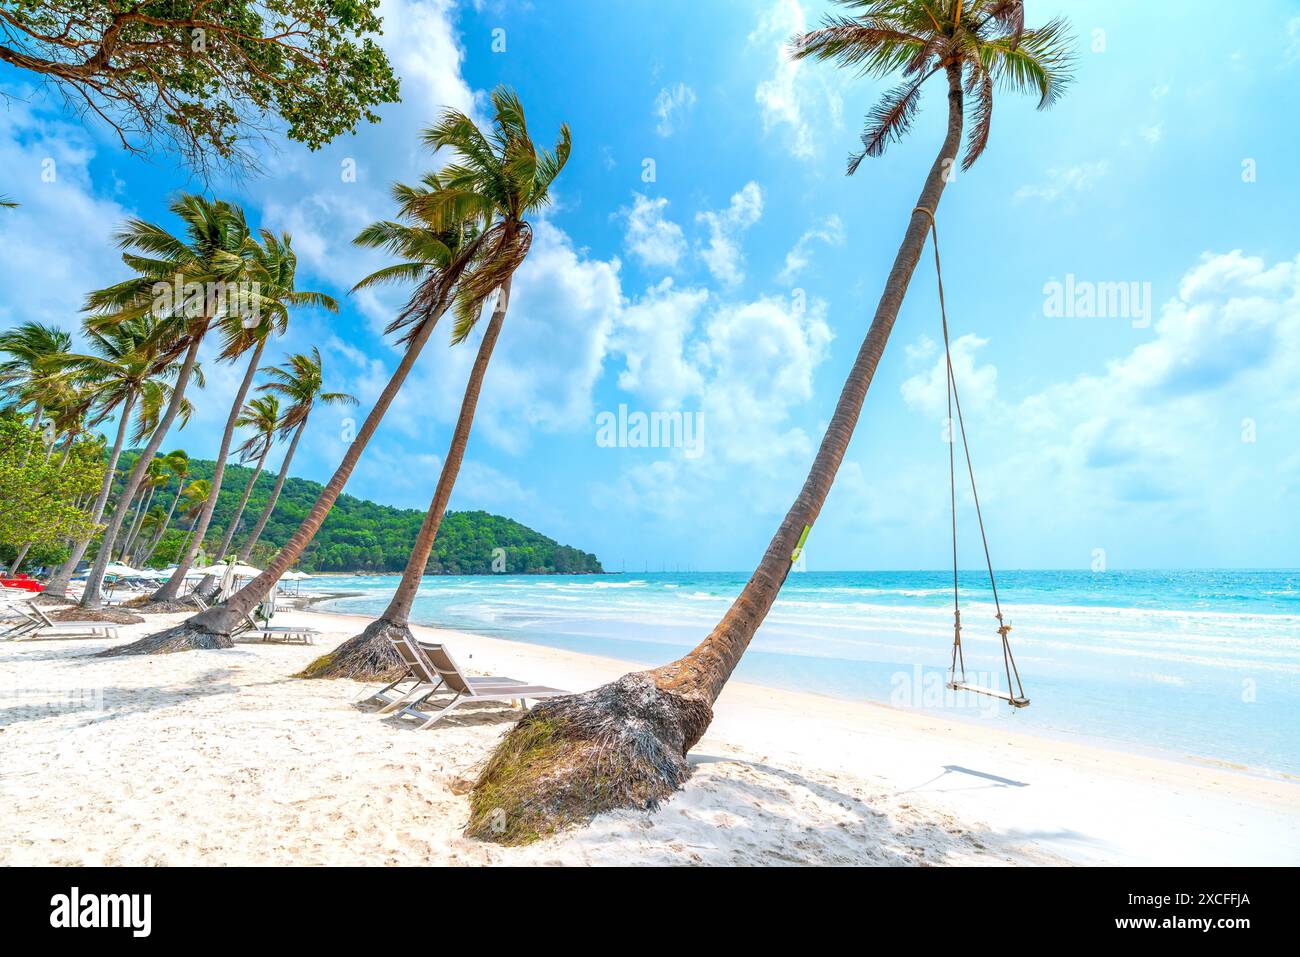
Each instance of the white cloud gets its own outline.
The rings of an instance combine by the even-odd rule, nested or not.
[[[976,354],[988,344],[988,340],[967,333],[953,341],[951,348],[953,370],[963,410],[968,411],[979,409],[989,404],[996,394],[998,372],[994,365],[977,365]],[[946,418],[948,414],[947,367],[945,356],[941,354],[930,369],[909,378],[902,383],[900,393],[907,404],[930,416]],[[915,354],[909,350],[909,357]]]
[[[37,112],[29,103],[30,88],[17,89],[0,112],[0,168],[6,172],[2,192],[20,206],[16,209],[0,210],[0,240],[6,252],[0,259],[0,285],[7,291],[0,304],[0,328],[31,320],[77,329],[85,292],[121,280],[123,267],[111,235],[132,211],[95,188],[86,170],[96,151],[91,139],[80,126]]]
[[[1014,198],[1019,201],[1030,199],[1037,199],[1049,202],[1060,200],[1068,200],[1091,189],[1108,172],[1109,164],[1103,160],[1094,162],[1080,164],[1066,168],[1054,168],[1048,171],[1047,181],[1037,184],[1027,184],[1016,191]]]
[[[1202,555],[1203,562],[1250,563],[1245,495],[1250,495],[1249,515],[1266,516],[1295,506],[1296,482],[1259,485],[1259,474],[1283,474],[1300,398],[1293,386],[1300,363],[1300,257],[1272,264],[1235,251],[1205,257],[1185,274],[1174,297],[1165,303],[1146,340],[1100,370],[1055,383],[1018,399],[1000,397],[994,367],[975,362],[983,341],[964,335],[967,346],[954,357],[984,501],[1001,510],[1005,523],[1052,521],[1058,548],[1071,549],[1086,563],[1090,549],[1128,536],[1135,522],[1153,529],[1153,540],[1175,543],[1192,524],[1200,527],[1193,540],[1204,547],[1206,528],[1222,528],[1222,555]],[[941,368],[908,379],[903,391],[909,405],[936,421],[946,415]],[[1008,502],[1029,489],[1052,489],[1051,500],[1069,504],[1068,514],[1025,516]],[[1032,531],[1003,526],[1003,534],[1013,540]],[[1279,562],[1280,556],[1255,556],[1255,562]]]
[[[807,31],[807,19],[799,0],[777,0],[762,16],[749,38],[749,42],[771,51],[772,72],[755,87],[755,99],[760,108],[765,133],[779,130],[786,137],[789,152],[799,159],[810,159],[817,155],[818,149],[813,130],[817,123],[829,125],[835,131],[841,126],[842,100],[822,76],[809,74],[802,62],[790,59],[788,45],[792,36]]]
[[[640,194],[634,194],[633,208],[624,211],[627,217],[625,243],[627,250],[645,266],[675,269],[687,246],[682,229],[679,225],[666,218],[665,213],[669,201],[665,198],[650,199]]]
[[[782,281],[790,281],[807,267],[810,262],[813,244],[820,242],[830,246],[841,246],[845,240],[845,233],[842,221],[837,215],[831,214],[822,223],[805,232],[787,254],[783,268],[778,277]]]
[[[654,114],[657,118],[656,131],[662,137],[672,136],[681,115],[690,112],[698,99],[690,86],[680,82],[671,87],[661,89],[655,100],[654,107]]]
[[[532,429],[567,429],[591,419],[591,394],[607,350],[607,341],[622,304],[619,260],[597,260],[575,246],[564,232],[543,219],[535,225],[535,239],[529,256],[515,277],[508,314],[498,344],[482,402],[484,429],[497,445],[517,451],[525,447]]]
[[[744,279],[744,260],[739,245],[740,236],[761,218],[763,206],[763,194],[758,184],[751,181],[732,197],[726,210],[701,212],[697,216],[697,221],[707,226],[709,234],[708,244],[700,250],[700,255],[711,273],[719,280],[731,286],[739,284]]]
[[[626,363],[618,378],[619,387],[648,399],[658,409],[681,408],[687,395],[698,394],[704,377],[688,352],[687,342],[708,299],[708,291],[701,289],[675,289],[671,279],[665,279],[639,300],[628,304],[622,313],[611,341],[611,348],[625,357]]]

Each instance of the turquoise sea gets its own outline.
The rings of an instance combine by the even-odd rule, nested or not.
[[[1209,758],[1300,774],[1300,570],[1222,571],[1024,571],[999,573],[999,592],[1030,708],[1016,711],[993,699],[946,691],[943,686],[952,642],[951,573],[937,572],[794,572],[736,673],[745,681],[942,712],[962,719],[1005,722],[1011,728],[1181,756]],[[414,621],[650,664],[664,663],[688,650],[712,628],[747,579],[740,573],[631,573],[596,576],[427,577],[415,606]],[[968,677],[1006,687],[990,595],[973,571],[964,574],[960,598]],[[327,609],[364,615],[382,612],[397,582],[396,576],[329,576],[305,581],[304,590],[357,592],[357,596],[332,601]]]

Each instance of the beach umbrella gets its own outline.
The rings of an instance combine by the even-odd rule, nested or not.
[[[117,577],[139,577],[141,572],[131,567],[120,562],[111,562],[106,568],[104,574]]]

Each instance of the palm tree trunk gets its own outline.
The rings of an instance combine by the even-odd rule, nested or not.
[[[150,560],[157,549],[165,532],[170,526],[177,506],[183,495],[185,484],[184,476],[178,476],[178,491],[172,500],[165,518],[151,538],[145,550],[142,562],[146,563]]]
[[[131,500],[144,478],[149,463],[179,411],[197,356],[202,337],[194,335],[174,384],[170,401],[149,442],[130,474],[104,533],[103,541],[87,580],[80,606],[89,609],[99,609],[102,604],[101,592],[103,577],[117,536],[120,531]]]
[[[120,557],[125,563],[126,557],[132,554],[144,516],[148,511],[156,492],[156,487],[152,483],[149,488],[136,496],[136,507],[134,517],[120,553]]]
[[[544,833],[616,807],[651,807],[677,789],[690,774],[685,755],[698,741],[712,720],[712,706],[772,605],[789,572],[798,545],[818,517],[854,431],[863,403],[923,248],[930,220],[922,208],[935,212],[962,140],[963,100],[959,65],[949,65],[948,132],[923,186],[867,334],[852,367],[803,488],[777,530],[752,577],[714,630],[689,654],[670,664],[648,672],[630,674],[591,692],[545,702],[531,710],[502,741],[477,782],[471,800],[470,835],[510,843],[528,834]],[[537,748],[563,756],[563,767],[546,758]],[[610,768],[617,769],[616,786],[610,786]],[[540,734],[538,722],[542,723],[554,733]],[[506,776],[511,778],[508,789],[497,786]],[[492,825],[505,819],[505,832]]]
[[[274,511],[277,501],[287,477],[287,473],[300,439],[308,423],[305,417],[295,431],[282,463],[270,496],[248,538],[238,553],[237,563],[248,563],[254,547]]]
[[[22,546],[10,567],[8,573],[9,578],[16,575],[31,547],[30,543]]]
[[[257,342],[228,417],[211,480],[211,492],[201,511],[193,537],[182,553],[175,571],[169,580],[151,596],[151,601],[173,601],[179,593],[180,588],[198,553],[203,541],[220,493],[229,452],[238,419],[258,368],[258,364],[266,342],[265,336]]]
[[[233,515],[229,522],[216,555],[216,561],[224,561],[232,544],[235,532],[270,450],[269,444],[260,456]],[[206,599],[220,588],[216,575],[208,574],[200,582],[194,592]]]
[[[508,308],[511,280],[506,279],[471,370],[449,450],[431,503],[422,524],[397,589],[385,612],[358,635],[349,639],[329,654],[317,659],[302,672],[301,677],[314,678],[348,677],[358,680],[392,680],[405,666],[389,638],[395,632],[410,637],[409,616],[465,453],[483,381]]]
[[[131,392],[123,402],[117,431],[100,490],[92,511],[91,526],[99,525],[115,478],[117,465],[124,443],[126,431],[135,397]],[[65,597],[68,584],[94,536],[94,529],[74,543],[68,558],[52,578],[41,595],[50,597]]]
[[[267,596],[285,572],[297,562],[314,537],[346,484],[360,457],[421,352],[437,321],[430,318],[411,342],[397,368],[345,454],[340,464],[300,526],[266,569],[223,603],[193,616],[174,628],[148,636],[130,644],[106,650],[101,656],[162,653],[199,649],[233,648],[231,637],[244,620]]]

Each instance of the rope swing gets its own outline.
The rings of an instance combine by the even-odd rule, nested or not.
[[[935,220],[932,210],[918,205],[912,212],[923,212],[929,217],[934,253],[947,373],[947,391],[949,434],[950,494],[953,561],[954,638],[947,688],[956,691],[966,691],[1007,701],[1012,707],[1023,708],[1031,703],[1024,693],[1008,639],[1012,627],[1005,622],[1001,608],[979,501],[972,461],[959,399],[952,360]],[[1007,692],[967,683],[961,639],[962,626],[958,597],[958,555],[956,514],[955,443],[951,430],[954,409],[960,434],[994,602],[1007,680]]]

